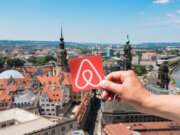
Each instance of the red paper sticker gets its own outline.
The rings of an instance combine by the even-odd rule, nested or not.
[[[75,92],[81,91],[94,89],[101,88],[100,85],[101,80],[105,79],[104,78],[104,73],[103,68],[102,59],[100,55],[96,55],[98,56],[92,56],[81,58],[73,59],[69,60],[70,71],[72,83],[74,93]]]

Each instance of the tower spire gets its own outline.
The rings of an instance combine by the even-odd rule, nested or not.
[[[64,41],[62,28],[62,23],[61,26],[61,31],[60,44],[59,43],[60,49],[64,49]]]
[[[127,39],[126,44],[129,45],[130,44],[129,35],[127,35]]]
[[[61,26],[61,38],[63,38],[63,32],[62,23]]]

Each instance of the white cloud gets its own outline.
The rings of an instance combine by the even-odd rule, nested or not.
[[[176,13],[180,14],[180,10],[179,9]]]
[[[173,18],[176,16],[173,14],[168,13],[167,16]]]
[[[164,4],[169,3],[170,0],[157,0],[153,1],[154,4],[159,3],[160,4]]]
[[[175,20],[172,22],[179,24],[180,24],[180,19],[178,20],[179,19]]]

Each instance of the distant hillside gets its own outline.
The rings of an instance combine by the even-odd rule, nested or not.
[[[180,43],[176,42],[178,43],[142,43],[137,45],[142,46],[154,46],[158,47],[165,46],[180,46]]]
[[[35,47],[44,47],[49,48],[54,47],[58,47],[59,43],[59,41],[29,41],[23,40],[25,41],[17,40],[18,41],[14,40],[0,40],[0,46],[16,46],[20,47],[18,46]],[[180,47],[180,43],[143,43],[139,44],[132,44],[132,46],[149,47],[162,47],[171,46]],[[66,47],[76,47],[89,46],[96,45],[97,43],[83,43],[69,42],[65,42]],[[124,44],[114,44],[106,43],[108,44],[102,43],[98,43],[99,44],[97,45],[106,46],[121,46]]]

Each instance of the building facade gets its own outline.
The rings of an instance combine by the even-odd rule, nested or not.
[[[168,66],[167,68],[166,62],[163,62],[160,66],[159,71],[158,69],[158,74],[157,85],[161,86],[159,87],[161,88],[168,89],[169,81],[168,75],[169,71]]]

